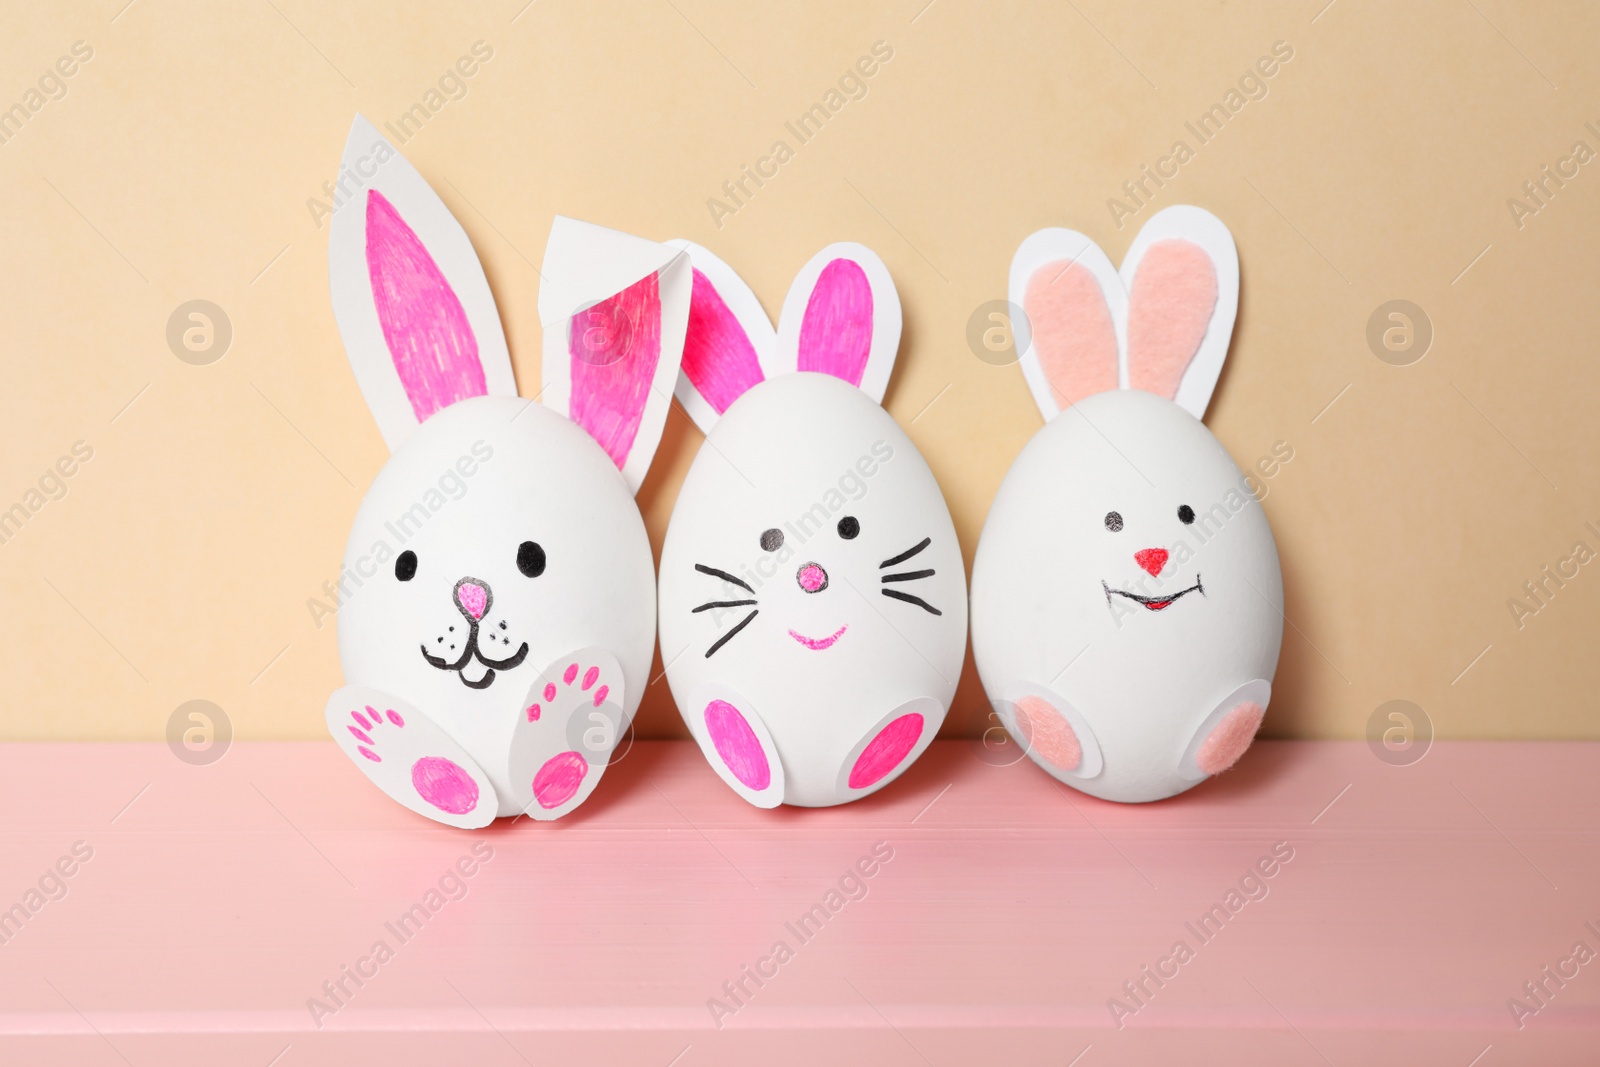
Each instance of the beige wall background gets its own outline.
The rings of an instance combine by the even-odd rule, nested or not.
[[[0,21],[0,107],[40,105],[0,146],[0,250],[5,386],[0,392],[0,507],[39,505],[0,550],[0,640],[9,669],[0,738],[161,738],[177,705],[201,697],[222,706],[240,738],[320,737],[324,697],[341,682],[332,621],[316,626],[306,605],[336,573],[349,521],[386,452],[345,361],[327,298],[326,231],[307,204],[335,174],[353,113],[394,121],[481,40],[494,54],[402,149],[469,231],[495,290],[524,392],[538,376],[537,272],[552,214],[565,213],[654,238],[690,237],[722,254],[775,310],[796,270],[827,240],[860,239],[881,253],[900,287],[907,328],[887,403],[940,477],[969,561],[988,506],[1010,461],[1040,424],[1018,368],[979,360],[965,338],[973,310],[1003,296],[1011,251],[1033,229],[1058,224],[1089,232],[1118,260],[1144,218],[1172,202],[1203,204],[1228,222],[1239,244],[1245,288],[1232,356],[1207,420],[1244,467],[1285,441],[1295,455],[1265,486],[1285,572],[1288,626],[1268,735],[1360,738],[1375,707],[1397,697],[1417,702],[1443,737],[1598,737],[1600,564],[1566,564],[1570,576],[1535,603],[1523,589],[1585,545],[1600,551],[1596,339],[1600,332],[1600,162],[1572,163],[1536,202],[1522,185],[1600,145],[1600,11],[1588,4],[1501,0],[986,4],[971,0],[762,4],[685,0],[317,4],[299,0],[111,0],[42,6],[10,0]],[[640,503],[657,549],[678,487],[702,438],[677,408]],[[234,334],[224,358],[200,367],[176,359],[165,338],[169,315],[192,298],[219,304]],[[1393,298],[1415,302],[1434,332],[1424,359],[1394,367],[1368,347],[1368,318]],[[880,40],[894,55],[808,144],[784,131]],[[1294,53],[1205,145],[1186,130],[1280,41]],[[782,137],[795,155],[735,213],[715,221],[706,201]],[[1180,140],[1194,155],[1141,207],[1121,191]],[[970,662],[946,733],[979,731],[987,711]],[[682,735],[663,680],[646,695],[642,734]],[[47,77],[78,42],[93,55],[60,83]],[[93,455],[58,484],[44,475],[76,447]],[[1107,198],[1138,208],[1118,226]]]

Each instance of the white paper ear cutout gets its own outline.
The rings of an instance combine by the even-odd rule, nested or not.
[[[1204,333],[1180,381],[1173,401],[1198,419],[1203,418],[1227,356],[1236,319],[1239,293],[1239,270],[1236,246],[1229,230],[1214,214],[1192,205],[1174,205],[1155,214],[1136,237],[1123,262],[1120,275],[1129,298],[1122,339],[1124,388],[1138,379],[1138,323],[1147,310],[1139,307],[1137,277],[1152,247],[1163,241],[1188,241],[1203,252],[1215,274],[1215,305],[1204,328]],[[1194,261],[1188,263],[1189,278],[1175,279],[1171,270],[1185,270],[1180,264],[1171,264],[1165,282],[1193,283]]]
[[[884,263],[869,249],[855,242],[830,244],[810,260],[797,275],[784,302],[778,326],[778,341],[771,376],[797,370],[821,371],[855,384],[880,404],[894,367],[902,329],[902,311],[896,288]]]
[[[1047,423],[1065,407],[1095,392],[1126,386],[1120,367],[1127,294],[1116,270],[1100,247],[1084,234],[1055,227],[1031,234],[1017,249],[1010,268],[1008,295],[1011,305],[1024,310],[1024,322],[1012,324],[1023,373],[1040,413]],[[1049,316],[1038,307],[1042,299],[1067,305]],[[1101,314],[1109,316],[1109,322],[1096,322]]]
[[[777,343],[777,334],[755,294],[730,266],[706,248],[684,240],[675,240],[668,243],[687,252],[696,277],[680,376],[674,389],[677,399],[702,432],[708,434],[723,411],[744,392],[772,375]]]
[[[517,392],[501,322],[480,263],[464,230],[425,180],[364,116],[355,116],[341,162],[341,182],[351,178],[359,187],[335,210],[329,236],[329,285],[337,325],[360,389],[391,452],[397,448],[423,419],[457,400],[482,394],[515,396]]]
[[[1182,375],[1172,399],[1197,418],[1203,417],[1225,361],[1237,315],[1239,272],[1236,246],[1226,226],[1208,211],[1189,205],[1176,205],[1157,212],[1137,235],[1119,272],[1092,239],[1074,231],[1047,228],[1027,237],[1013,258],[1008,284],[1010,302],[1024,310],[1029,320],[1016,331],[1022,369],[1038,407],[1047,422],[1067,404],[1109,387],[1103,335],[1098,331],[1097,316],[1108,312],[1115,332],[1118,388],[1126,388],[1160,374],[1163,364],[1156,342],[1203,326],[1203,335],[1183,352]],[[1158,293],[1148,306],[1138,306],[1138,275],[1152,247],[1167,241],[1185,242],[1188,247],[1163,246]],[[1038,280],[1057,290],[1048,308],[1029,307],[1029,289]],[[1104,312],[1083,285],[1092,279],[1100,288]],[[1168,296],[1174,284],[1189,301],[1175,306]],[[1214,303],[1195,291],[1208,287],[1214,276]],[[1130,332],[1138,350],[1130,352]]]
[[[680,368],[693,284],[688,258],[681,250],[592,224],[556,216],[545,251],[539,305],[543,333],[541,401],[577,422],[603,447],[636,493],[641,485],[660,440]]]

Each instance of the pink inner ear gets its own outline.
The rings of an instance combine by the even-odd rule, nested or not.
[[[474,335],[460,302],[424,245],[387,199],[378,190],[369,190],[366,211],[366,254],[372,292],[381,327],[399,377],[419,423],[458,400],[488,393]]]
[[[1040,267],[1030,278],[1024,296],[1024,308],[1031,328],[1032,342],[1039,363],[1058,406],[1063,409],[1090,395],[1118,389],[1118,349],[1113,321],[1098,280],[1088,268],[1070,261],[1058,261]]]
[[[1129,386],[1173,399],[1184,374],[1197,351],[1214,313],[1218,292],[1217,272],[1208,254],[1195,242],[1170,238],[1151,245],[1141,260],[1130,292],[1128,334]]]
[[[661,333],[661,308],[657,274],[651,274],[623,291],[573,316],[570,329],[571,383],[570,416],[599,443],[619,469],[623,467],[634,442],[649,397],[660,353]]]
[[[692,385],[720,416],[736,398],[764,379],[757,355],[743,327],[707,277],[695,269],[682,368]]]
[[[873,319],[873,295],[864,270],[854,261],[840,258],[829,262],[819,275],[807,305],[800,330],[797,370],[828,373],[859,387],[867,364],[872,339]]]

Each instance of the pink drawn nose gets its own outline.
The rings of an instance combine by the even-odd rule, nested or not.
[[[816,593],[826,588],[828,584],[828,576],[825,570],[819,565],[813,562],[802,566],[797,573],[797,582],[806,593]]]
[[[1158,576],[1169,557],[1169,553],[1166,549],[1156,548],[1146,548],[1135,553],[1134,557],[1139,566],[1153,576]]]
[[[490,594],[487,586],[473,579],[462,579],[455,587],[455,599],[460,609],[473,620],[480,620],[486,612],[490,599]]]

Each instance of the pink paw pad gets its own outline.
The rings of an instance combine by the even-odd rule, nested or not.
[[[412,783],[421,797],[436,808],[453,815],[465,815],[476,807],[479,797],[478,785],[466,771],[453,761],[442,757],[425,757],[416,761],[412,768]]]
[[[526,708],[526,713],[527,721],[532,722],[539,720],[541,713],[541,704],[535,703]]]
[[[588,769],[588,764],[582,755],[574,751],[568,751],[551,758],[536,773],[532,785],[534,795],[540,806],[548,810],[559,806],[569,800],[578,790]]]
[[[1082,746],[1071,726],[1063,715],[1044,699],[1034,696],[1025,696],[1015,702],[1016,716],[1019,728],[1024,734],[1024,744],[1054,766],[1066,771],[1074,771],[1080,766],[1082,759]]]
[[[1231,768],[1250,746],[1264,717],[1264,710],[1258,703],[1249,702],[1238,705],[1226,714],[1198,749],[1195,758],[1197,766],[1207,775],[1215,775]]]
[[[718,754],[734,777],[748,788],[758,791],[767,789],[771,783],[771,768],[755,733],[740,711],[730,703],[722,700],[713,700],[707,704],[704,714],[705,724]]]
[[[857,759],[847,780],[850,789],[863,789],[875,784],[901,763],[915,746],[923,731],[925,718],[919,713],[909,713],[893,720],[870,742]]]

